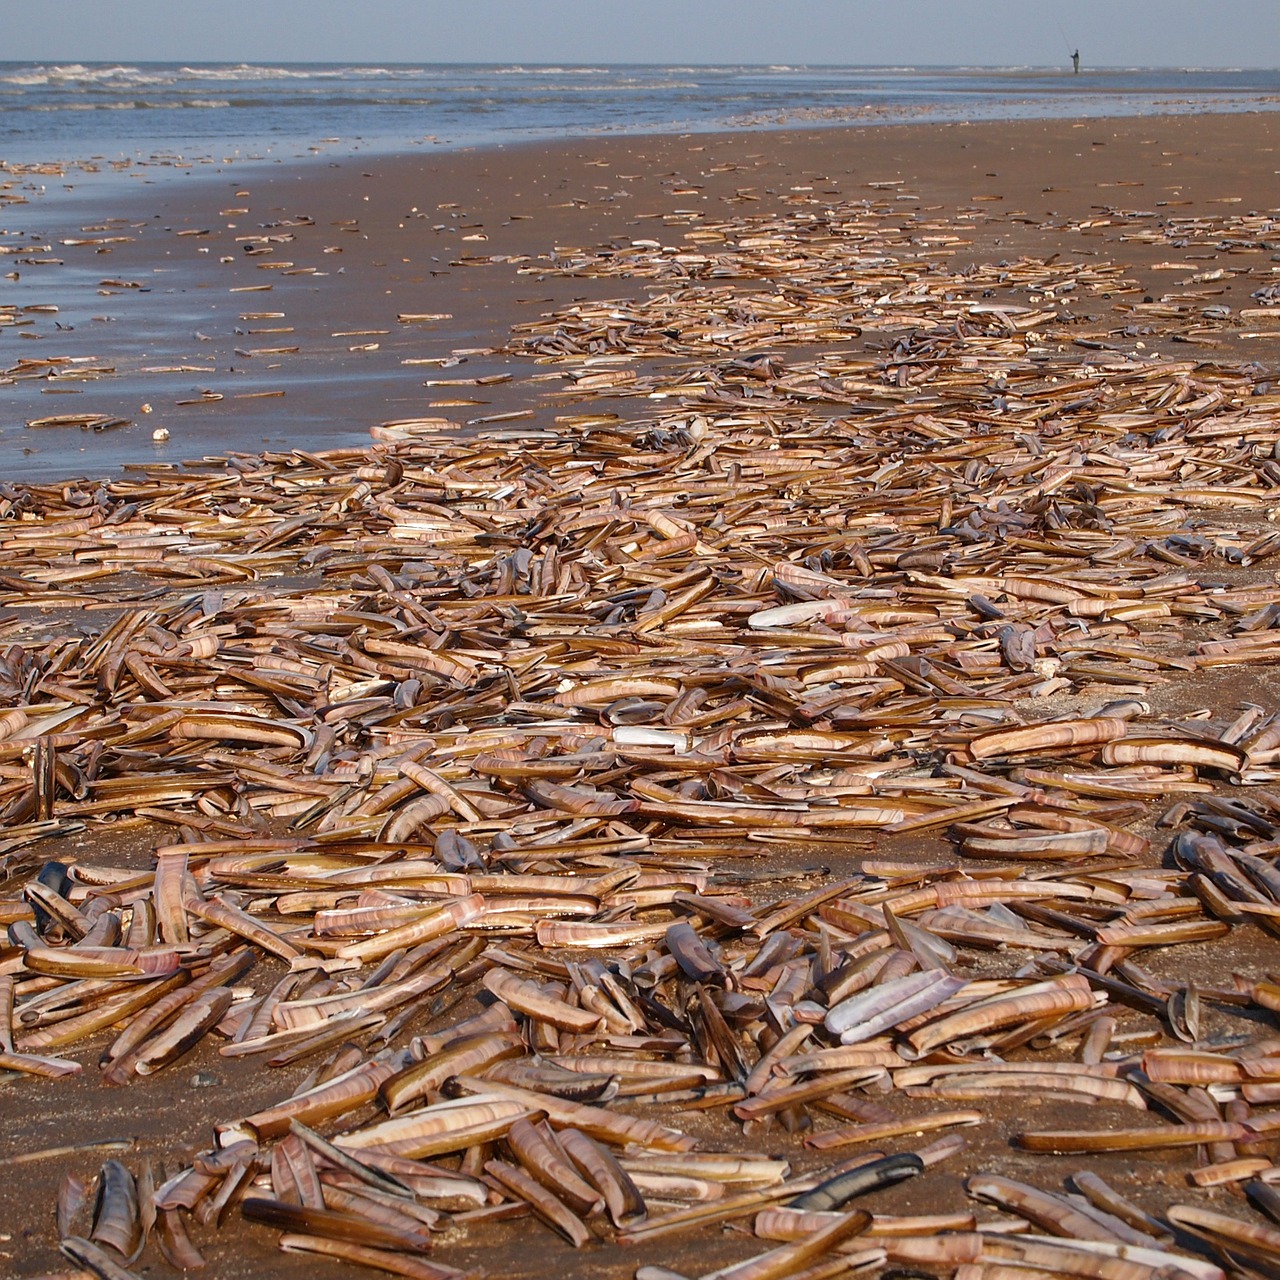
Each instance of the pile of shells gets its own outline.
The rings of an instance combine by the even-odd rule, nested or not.
[[[1276,405],[1263,368],[1107,353],[1058,303],[1028,312],[981,301],[1002,274],[1060,296],[1119,286],[1115,268],[1028,260],[964,273],[901,271],[864,218],[740,220],[713,251],[669,252],[658,242],[560,255],[536,269],[652,280],[646,298],[579,305],[516,330],[512,349],[554,366],[539,385],[568,410],[470,433],[433,418],[380,425],[373,449],[236,456],[183,467],[148,465],[101,484],[0,485],[0,854],[9,892],[0,897],[0,1068],[18,1077],[76,1074],[93,1051],[109,1084],[164,1070],[201,1044],[272,1067],[311,1063],[305,1082],[266,1110],[225,1116],[213,1148],[173,1171],[106,1161],[91,1215],[83,1183],[69,1175],[56,1211],[62,1250],[88,1273],[118,1278],[154,1239],[173,1266],[199,1266],[199,1234],[240,1218],[280,1230],[280,1244],[423,1278],[459,1273],[427,1258],[486,1223],[529,1214],[575,1246],[628,1246],[744,1221],[762,1243],[716,1280],[922,1269],[967,1280],[1065,1276],[1133,1280],[1272,1275],[1279,1256],[1280,1224],[1280,981],[1242,956],[1280,928],[1280,713],[1220,690],[1280,657],[1280,587],[1267,565],[1280,547],[1267,507],[1280,493]],[[1021,1152],[1072,1157],[1070,1193],[1050,1161],[1036,1183],[970,1169],[965,1213],[877,1214],[853,1201],[964,1159],[996,1108],[1032,1098],[1076,1109],[1078,1128],[1035,1128],[1024,1108],[1010,1137]],[[1184,1161],[1188,1187],[1152,1216],[1088,1165],[1117,1151]],[[76,831],[111,818],[160,832],[149,870],[56,854]],[[868,327],[884,331],[879,355],[839,346]],[[814,851],[845,871],[797,872]]]

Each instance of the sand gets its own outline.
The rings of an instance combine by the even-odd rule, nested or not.
[[[1280,153],[1275,115],[777,132],[676,138],[590,139],[550,146],[203,172],[136,189],[116,187],[107,207],[40,198],[4,211],[3,220],[52,248],[9,255],[2,264],[21,275],[0,301],[60,306],[58,314],[31,312],[33,341],[0,330],[1,365],[54,356],[113,366],[118,372],[75,384],[25,378],[4,389],[0,473],[5,481],[105,477],[132,463],[289,447],[316,449],[366,444],[370,425],[428,413],[463,424],[536,405],[538,365],[500,353],[511,324],[576,298],[627,297],[627,283],[540,276],[537,261],[557,248],[648,237],[675,244],[702,219],[850,201],[884,201],[953,224],[962,243],[947,249],[952,263],[1056,254],[1124,264],[1138,291],[1094,302],[1118,351],[1150,349],[1132,305],[1197,275],[1196,289],[1235,314],[1280,267],[1280,242],[1175,244],[1132,237],[1170,218],[1275,209]],[[70,1143],[136,1138],[134,1154],[175,1165],[208,1144],[212,1122],[275,1098],[307,1068],[272,1074],[205,1053],[123,1090],[107,1090],[89,1068],[80,1080],[5,1085],[0,1157]],[[69,1168],[91,1175],[102,1151],[11,1167],[0,1188],[0,1259],[18,1276],[58,1269],[52,1215],[58,1181]],[[602,1263],[518,1222],[439,1249],[440,1261],[518,1276],[567,1265],[613,1275],[673,1256],[670,1243]],[[348,1274],[347,1269],[280,1257],[269,1232],[239,1224],[203,1244],[218,1276]],[[1247,335],[1266,327],[1243,320],[1212,324],[1183,344],[1188,357],[1276,362],[1280,343]],[[1144,1156],[1112,1161],[1111,1175],[1141,1202],[1182,1184],[1187,1165]],[[745,1239],[706,1231],[677,1245],[694,1275],[752,1251]],[[154,833],[138,828],[92,839],[96,858],[145,867]],[[66,427],[26,428],[28,418],[83,411],[127,418],[134,424],[97,434]],[[916,1213],[965,1206],[956,1168],[947,1204],[919,1204],[909,1188],[877,1202],[877,1208]],[[1239,697],[1243,687],[1203,681],[1182,697]],[[688,1129],[726,1142],[727,1122],[711,1113]],[[464,387],[426,387],[423,381],[504,376],[511,381]],[[989,1169],[1009,1158],[998,1143],[982,1154]],[[1264,673],[1242,692],[1265,698]],[[790,1150],[790,1139],[773,1132],[767,1146]]]

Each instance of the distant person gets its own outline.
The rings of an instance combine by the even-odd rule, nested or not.
[[[1080,71],[1080,54],[1078,49],[1072,53],[1071,57],[1073,69],[1073,73],[1078,75]]]

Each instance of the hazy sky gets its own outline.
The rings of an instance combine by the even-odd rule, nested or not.
[[[583,63],[619,62],[892,65],[1060,65],[1077,45],[1085,66],[1205,66],[1280,67],[1280,0],[510,0],[54,0],[44,9],[23,0],[0,0],[0,59],[26,61],[330,61],[360,63],[453,61]]]

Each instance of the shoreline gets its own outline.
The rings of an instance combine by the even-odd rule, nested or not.
[[[61,155],[68,165],[91,155],[99,162],[125,165],[183,155],[196,164],[225,153],[322,152],[332,145],[384,156],[419,146],[455,149],[495,142],[516,145],[595,135],[632,137],[803,127],[807,118],[852,124],[1000,121],[1267,110],[1280,101],[1280,80],[1265,67],[1090,67],[1073,74],[1066,66],[861,67],[634,64],[607,66],[432,64],[348,68],[335,64],[300,64],[294,68],[240,64],[106,64],[58,67],[0,63],[0,79],[16,90],[5,159],[44,163]],[[64,112],[76,112],[80,123],[69,155],[58,137]],[[606,97],[583,112],[578,93],[585,75]],[[679,120],[658,100],[674,90]],[[769,104],[768,113],[750,118],[749,107]],[[30,129],[23,121],[26,111],[37,117]],[[355,106],[355,116],[333,108]],[[323,87],[335,88],[331,103]]]
[[[562,283],[524,274],[557,245],[583,248],[610,238],[643,238],[657,228],[677,239],[721,216],[845,202],[888,201],[905,217],[951,217],[965,234],[957,258],[1067,251],[1131,264],[1153,298],[1184,277],[1152,270],[1178,253],[1154,234],[1163,219],[1267,209],[1280,163],[1280,114],[980,124],[912,125],[579,139],[558,143],[336,160],[169,177],[85,221],[36,202],[5,211],[7,226],[43,230],[46,253],[10,252],[0,262],[22,275],[0,294],[8,305],[61,308],[21,314],[29,341],[0,328],[0,369],[23,359],[66,360],[117,371],[93,379],[24,378],[6,389],[0,460],[13,480],[116,473],[123,465],[296,443],[307,448],[359,444],[372,424],[429,410],[416,360],[448,360],[456,349],[495,349],[494,355],[466,357],[478,376],[512,375],[513,382],[490,392],[495,413],[512,409],[528,370],[500,356],[510,324],[573,294]],[[134,424],[92,437],[62,428],[26,429],[23,422],[63,412],[93,412]],[[1234,273],[1241,255],[1209,246],[1197,249],[1200,272],[1227,271],[1219,304],[1237,309],[1249,302]],[[1106,210],[1145,211],[1147,219],[1106,219]],[[449,316],[447,320],[403,323],[399,315]],[[149,440],[158,426],[171,433],[162,449]],[[284,391],[271,402],[236,398]]]

